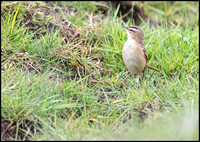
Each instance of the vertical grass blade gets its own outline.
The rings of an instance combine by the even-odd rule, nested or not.
[[[14,27],[14,26],[17,15],[21,4],[21,2],[19,2],[19,4],[13,19],[10,33],[11,35]]]

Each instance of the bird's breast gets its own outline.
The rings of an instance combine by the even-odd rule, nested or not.
[[[135,40],[127,40],[124,46],[123,47],[122,53],[123,61],[125,65],[129,71],[135,74],[138,74],[142,72],[143,71],[146,64],[146,63],[142,49],[141,50],[141,45],[136,42]]]

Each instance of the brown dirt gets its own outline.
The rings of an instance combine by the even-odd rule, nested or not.
[[[33,126],[35,126],[34,122],[27,119],[21,120],[20,122],[20,119],[17,119],[13,121],[7,120],[1,118],[1,139],[6,141],[15,140],[13,139],[24,140],[30,140],[31,136],[32,133],[33,135],[36,130],[37,133],[41,133],[38,129]],[[38,127],[42,128],[42,125],[39,123],[37,123]],[[30,131],[29,132],[26,136],[26,131]],[[16,136],[16,132],[18,132],[17,139]],[[18,127],[18,131],[17,129],[17,125],[19,125]]]

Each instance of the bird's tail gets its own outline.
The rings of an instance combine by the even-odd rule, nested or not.
[[[146,63],[146,68],[154,70],[159,72],[161,71],[157,69],[147,64]]]

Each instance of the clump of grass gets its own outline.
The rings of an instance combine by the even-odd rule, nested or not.
[[[184,25],[186,20],[188,25],[188,23],[191,24],[197,26],[198,17],[199,17],[198,13],[197,12],[198,8],[194,5],[198,5],[198,2],[177,2],[179,1],[173,2],[169,2],[164,1],[160,2],[154,2],[156,3],[149,2],[145,2],[142,4],[141,4],[144,8],[146,14],[155,22],[161,22],[161,23],[165,20],[167,20],[168,23],[172,25],[177,24],[179,24]],[[187,20],[189,17],[190,21],[187,21]]]

